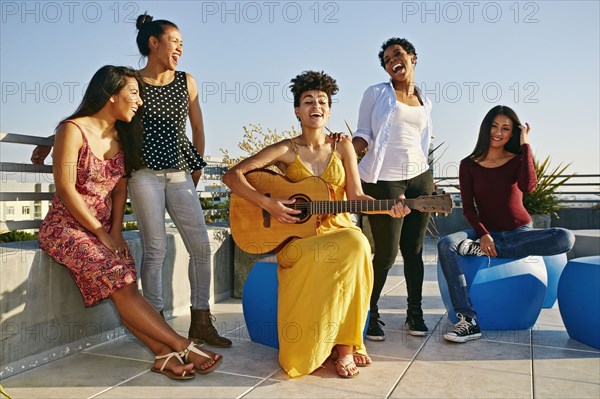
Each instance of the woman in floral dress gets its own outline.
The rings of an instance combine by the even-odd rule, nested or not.
[[[139,74],[131,68],[106,66],[98,70],[91,80],[81,104],[75,113],[61,122],[57,128],[53,158],[53,171],[56,187],[50,210],[41,224],[39,232],[40,247],[59,263],[67,267],[82,295],[86,307],[92,306],[107,298],[113,301],[124,325],[154,353],[156,359],[151,370],[175,379],[192,379],[196,372],[203,374],[214,370],[221,360],[220,356],[198,348],[194,343],[178,335],[160,316],[138,291],[134,261],[122,235],[121,227],[127,193],[127,176],[141,164],[139,157],[142,131],[140,90],[142,86]]]

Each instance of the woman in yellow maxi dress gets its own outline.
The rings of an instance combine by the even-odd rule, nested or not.
[[[363,339],[363,330],[369,308],[369,302],[373,281],[370,244],[359,228],[351,222],[348,212],[334,215],[329,215],[321,221],[317,235],[293,241],[277,253],[279,286],[278,291],[278,327],[280,351],[279,358],[282,368],[292,377],[308,374],[320,366],[328,358],[335,344],[352,345],[356,352],[366,355]],[[335,200],[345,200],[346,176],[342,161],[336,152],[335,145],[330,160],[320,177],[328,183],[335,193]],[[305,165],[298,155],[293,163],[287,166],[286,175],[291,181],[297,181],[314,175]],[[297,151],[295,144],[292,139],[292,147]]]
[[[327,360],[334,350],[337,354],[336,371],[341,378],[350,378],[359,374],[354,357],[361,356],[364,365],[371,362],[363,342],[363,329],[366,321],[373,280],[370,245],[360,229],[352,223],[348,213],[323,216],[315,236],[291,241],[277,253],[279,286],[278,303],[279,363],[289,376],[298,377],[311,373]],[[322,72],[307,71],[291,80],[295,112],[302,125],[302,134],[291,140],[285,140],[270,146],[241,162],[226,173],[224,181],[233,192],[261,207],[282,223],[295,223],[299,212],[287,206],[294,200],[270,198],[258,192],[249,184],[244,175],[251,170],[271,165],[277,165],[291,181],[298,181],[308,177],[319,176],[329,184],[335,194],[335,200],[352,200],[373,199],[363,193],[359,178],[354,150],[349,140],[336,143],[323,132],[323,127],[329,116],[332,95],[337,92],[336,81]],[[400,218],[411,211],[400,203],[384,213]]]

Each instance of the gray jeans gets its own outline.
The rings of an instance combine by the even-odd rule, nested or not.
[[[191,304],[194,309],[209,309],[209,304],[211,273],[211,250],[206,226],[201,206],[190,172],[173,169],[156,171],[148,169],[142,169],[134,172],[129,181],[129,194],[136,216],[143,243],[143,253],[141,269],[141,280],[144,297],[158,310],[163,310],[162,271],[167,251],[167,239],[165,223],[165,207],[179,231],[190,257],[188,273],[191,289]]]

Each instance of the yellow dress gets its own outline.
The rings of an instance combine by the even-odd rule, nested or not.
[[[278,252],[278,306],[279,362],[284,371],[293,378],[309,374],[325,362],[335,344],[353,345],[358,353],[366,353],[363,341],[363,331],[366,321],[373,281],[370,245],[360,229],[352,223],[348,213],[324,217],[317,235],[292,241]],[[336,201],[345,199],[345,171],[341,160],[334,150],[328,165],[321,176],[334,189]],[[313,175],[297,155],[295,161],[286,168],[286,176],[294,182]]]

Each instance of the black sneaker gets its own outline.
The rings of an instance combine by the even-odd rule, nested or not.
[[[465,256],[469,256],[473,255],[478,256],[482,256],[486,255],[482,251],[479,242],[474,241],[469,239],[464,239],[459,245],[457,251],[460,255]]]
[[[428,329],[424,322],[422,315],[411,315],[409,314],[406,319],[405,325],[408,325],[408,334],[415,336],[424,336],[428,334]]]
[[[368,326],[366,335],[366,339],[373,341],[385,341],[385,334],[381,326],[384,326],[385,324],[381,319],[375,319],[371,318]]]
[[[476,320],[458,313],[457,316],[460,319],[458,323],[454,325],[454,330],[444,335],[444,338],[449,341],[455,342],[462,343],[472,340],[478,339],[482,336],[480,328],[476,321]]]

